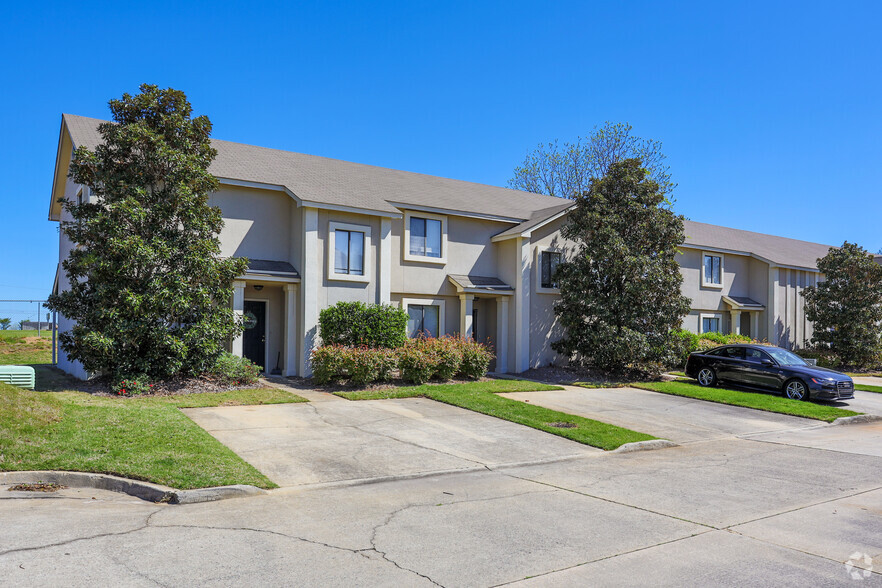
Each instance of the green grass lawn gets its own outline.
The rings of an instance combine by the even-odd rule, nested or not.
[[[768,393],[741,391],[715,387],[711,388],[705,388],[691,382],[679,380],[678,381],[631,384],[632,387],[669,394],[737,406],[830,422],[840,417],[853,416],[861,413],[811,402],[793,400]]]
[[[51,392],[31,391],[0,384],[0,470],[60,470],[105,473],[152,482],[183,489],[233,484],[249,484],[265,488],[276,487],[271,481],[183,414],[178,408],[247,404],[263,404],[303,402],[303,398],[278,389],[266,388],[225,392],[169,396],[122,398],[102,397],[74,391]],[[51,388],[64,383],[64,375],[54,374],[54,382],[38,373],[43,388]],[[51,377],[51,369],[37,369]]]
[[[861,384],[855,384],[854,388],[857,390],[878,393],[882,393],[882,386],[877,386]]]
[[[37,331],[5,330],[0,332],[0,365],[22,365],[49,364],[51,360],[51,331],[43,331],[38,338]]]
[[[560,390],[560,387],[520,380],[500,379],[481,382],[400,387],[388,390],[370,391],[336,392],[338,396],[352,400],[424,397],[530,427],[605,450],[615,449],[626,443],[656,439],[652,436],[593,420],[498,396],[498,392],[520,392],[550,390]],[[551,425],[552,423],[573,425],[569,428]]]

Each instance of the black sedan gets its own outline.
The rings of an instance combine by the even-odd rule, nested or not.
[[[795,353],[776,347],[744,344],[722,346],[706,352],[694,352],[689,355],[685,370],[687,376],[697,379],[699,384],[706,387],[722,382],[749,387],[780,391],[788,398],[800,400],[816,399],[821,400],[841,400],[854,398],[854,384],[850,377],[842,373],[808,364]]]

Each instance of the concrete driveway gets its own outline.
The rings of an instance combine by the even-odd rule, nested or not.
[[[296,486],[424,475],[432,473],[466,471],[523,463],[538,463],[598,454],[603,451],[523,426],[448,405],[421,398],[393,400],[349,401],[324,393],[311,393],[311,403],[256,406],[189,409],[184,413],[280,486]]]
[[[566,386],[562,391],[530,392],[501,394],[506,397],[632,429],[682,444],[773,431],[783,431],[817,426],[817,421],[670,395],[633,388],[605,388],[589,389],[580,387]]]

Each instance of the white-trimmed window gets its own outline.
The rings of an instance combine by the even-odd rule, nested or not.
[[[370,278],[370,246],[371,228],[367,226],[335,222],[329,222],[328,252],[328,270],[330,279],[368,282]]]
[[[724,264],[724,256],[719,253],[702,252],[701,284],[703,287],[716,288],[723,288]]]
[[[421,335],[436,337],[444,335],[445,305],[443,300],[418,299],[402,299],[402,308],[408,315],[407,335],[412,338]]]
[[[447,256],[447,220],[445,216],[419,212],[405,212],[404,221],[404,260],[444,264]]]
[[[537,249],[535,262],[536,264],[536,276],[537,292],[559,293],[559,284],[555,278],[555,274],[558,266],[562,260],[562,254],[558,251],[551,249]]]
[[[700,316],[700,333],[709,333],[711,332],[722,333],[722,316],[718,314],[708,314],[702,313]]]

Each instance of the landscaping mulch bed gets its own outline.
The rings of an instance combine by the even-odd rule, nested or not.
[[[55,483],[50,483],[39,482],[35,483],[24,483],[11,486],[8,491],[42,492],[46,493],[55,492],[59,490],[68,488],[66,486]]]
[[[319,390],[330,393],[345,392],[350,392],[354,390],[373,392],[378,392],[400,388],[414,386],[412,382],[397,378],[383,382],[378,382],[362,386],[357,386],[341,382],[330,383],[325,385],[314,384],[311,378],[289,377],[274,377],[269,380],[280,381],[293,388],[305,390]],[[491,379],[486,377],[475,380],[471,379],[454,379],[445,381],[435,380],[426,383],[425,385],[439,385],[460,384],[489,381]]]
[[[517,375],[522,378],[557,384],[569,384],[575,382],[582,382],[600,385],[611,385],[622,384],[635,381],[646,381],[651,378],[637,374],[626,374],[617,376],[608,374],[587,368],[577,367],[548,366],[539,368],[533,368]]]
[[[154,385],[149,394],[134,395],[133,397],[182,395],[204,393],[217,393],[245,389],[255,388],[260,384],[230,385],[214,378],[183,377],[150,382]],[[102,378],[78,383],[66,388],[100,396],[120,397],[111,389],[109,379]]]

